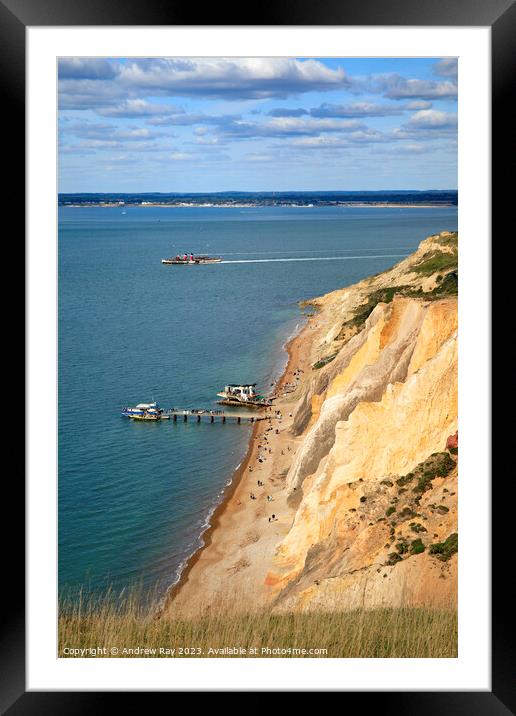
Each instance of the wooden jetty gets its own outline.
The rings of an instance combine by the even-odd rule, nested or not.
[[[276,418],[277,416],[273,414],[251,414],[248,412],[238,412],[234,411],[228,412],[215,410],[193,409],[170,409],[164,410],[161,414],[161,419],[170,419],[176,422],[181,420],[185,422],[192,419],[199,423],[203,420],[207,420],[211,423],[218,421],[224,423],[228,421],[233,421],[237,423],[246,422],[254,422]]]

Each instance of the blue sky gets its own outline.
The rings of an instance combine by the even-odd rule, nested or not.
[[[415,189],[453,189],[457,187],[457,60],[442,58],[163,58],[109,59],[61,58],[59,64],[59,191],[63,192],[178,192]]]

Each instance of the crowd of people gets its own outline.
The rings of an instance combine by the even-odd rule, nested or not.
[[[272,421],[272,415],[269,419],[269,425],[261,435],[255,437],[257,443],[257,453],[255,458],[258,463],[258,467],[266,461],[273,453],[269,438],[271,437],[270,433],[277,435],[281,434],[279,428],[274,428],[271,423]],[[274,416],[278,421],[282,421],[282,414],[280,410],[274,410]],[[278,521],[277,514],[273,514],[268,517],[268,523]],[[256,483],[258,488],[265,488],[264,480],[258,479]],[[258,500],[257,495],[253,492],[249,492],[249,499],[253,501]],[[265,494],[268,503],[274,501],[274,497],[270,494]],[[249,464],[248,469],[249,472],[253,472],[253,465]],[[270,482],[274,482],[273,477]]]
[[[256,446],[257,450],[253,460],[255,464],[248,464],[248,470],[250,474],[256,469],[260,470],[264,464],[273,454],[273,450],[270,438],[280,435],[280,428],[272,425],[273,417],[281,425],[283,418],[281,410],[270,407],[267,409],[272,413],[268,416],[269,426],[260,434],[254,438],[257,442]],[[291,377],[291,381],[283,385],[287,393],[296,389],[304,372],[301,368],[297,368],[287,377]],[[266,490],[261,490],[257,496],[253,490],[249,494],[249,500],[256,501],[261,495],[265,496],[267,503],[273,502],[274,498],[272,494],[267,494]],[[267,517],[269,523],[278,521],[277,513],[273,513]],[[263,480],[257,479],[256,484],[258,488],[266,488]],[[286,451],[291,453],[291,447],[287,444]],[[281,456],[285,455],[285,449],[281,449]],[[287,417],[292,418],[292,412],[289,412]],[[274,484],[275,480],[271,477],[270,482]]]

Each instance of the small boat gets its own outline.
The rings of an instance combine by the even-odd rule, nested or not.
[[[223,259],[220,257],[213,257],[206,255],[201,255],[185,254],[161,260],[161,264],[174,265],[184,265],[207,264],[220,263]]]
[[[156,402],[151,403],[141,403],[134,407],[127,407],[122,410],[121,414],[134,420],[144,420],[151,421],[160,420],[163,412]]]
[[[157,415],[148,413],[144,413],[143,415],[134,415],[130,417],[134,420],[145,421],[157,421],[161,419],[161,415]]]
[[[129,417],[136,417],[143,416],[144,412],[145,411],[135,408],[134,408],[127,407],[122,410],[121,414],[124,416]]]

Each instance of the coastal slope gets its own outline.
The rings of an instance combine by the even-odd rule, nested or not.
[[[226,502],[221,507],[204,547],[188,567],[168,606],[173,612],[196,612],[221,600],[236,600],[244,611],[267,605],[276,611],[339,610],[385,606],[453,606],[456,600],[458,535],[457,530],[457,307],[458,257],[456,232],[443,232],[423,240],[416,252],[388,271],[309,302],[312,311],[305,327],[289,346],[289,364],[276,389],[275,415],[256,426],[248,456]]]

